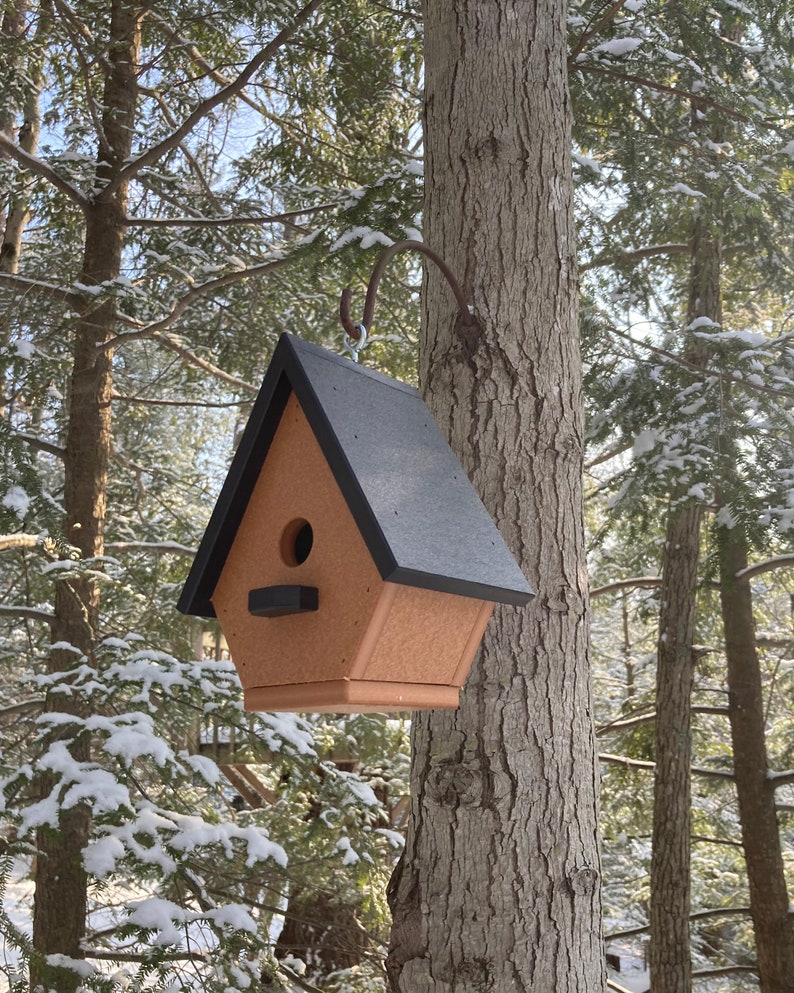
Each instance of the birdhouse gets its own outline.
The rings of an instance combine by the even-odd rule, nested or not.
[[[182,613],[218,618],[245,691],[245,709],[263,711],[359,712],[457,706],[459,693],[496,602],[524,605],[533,593],[416,389],[285,333],[280,339],[177,607]]]

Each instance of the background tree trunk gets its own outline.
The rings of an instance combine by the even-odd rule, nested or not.
[[[775,790],[769,774],[765,729],[766,724],[761,670],[756,642],[752,595],[749,580],[736,577],[748,564],[748,542],[742,522],[718,527],[718,551],[720,575],[720,594],[728,671],[729,706],[735,777],[743,846],[746,864],[761,993],[786,993],[791,990],[794,973],[794,924],[789,904],[779,828],[775,807]],[[737,475],[736,458],[732,440],[723,436],[721,443],[725,476],[718,502],[727,503],[730,475]]]
[[[651,875],[649,964],[655,993],[690,993],[692,980],[690,929],[691,893],[691,699],[695,673],[694,639],[700,544],[700,505],[695,499],[686,500],[686,490],[677,493],[669,509],[663,560],[656,689],[654,808]],[[719,208],[709,201],[693,224],[687,317],[687,327],[700,316],[719,324],[721,319]],[[687,331],[690,343],[684,354],[688,364],[705,367],[707,356],[703,345]]]
[[[418,714],[413,721],[412,807],[405,853],[389,889],[394,920],[388,967],[392,988],[403,993],[514,993],[531,990],[596,992],[603,982],[594,748],[587,651],[587,589],[582,520],[582,405],[576,312],[577,288],[570,166],[570,112],[566,76],[565,6],[552,0],[483,3],[479,0],[429,0],[425,5],[426,69],[426,239],[463,281],[481,325],[473,331],[460,325],[444,279],[431,267],[425,284],[421,379],[428,402],[538,594],[527,609],[498,608],[456,711]]]
[[[66,537],[86,560],[103,555],[111,413],[112,353],[101,346],[114,332],[116,308],[111,294],[97,296],[98,304],[78,318],[74,331],[74,356],[68,404],[64,497]],[[136,76],[140,38],[140,11],[122,0],[115,0],[111,7],[108,64],[103,97],[102,138],[98,152],[95,195],[86,211],[85,247],[81,283],[94,287],[118,278],[121,271],[126,184],[106,191],[130,156],[137,90]],[[85,932],[87,907],[87,882],[82,860],[90,826],[90,811],[83,803],[61,812],[57,831],[42,827],[38,833],[38,851],[34,905],[33,941],[38,956],[58,954],[74,959],[82,958],[81,940]],[[50,672],[65,671],[83,656],[91,661],[98,637],[99,587],[90,573],[57,582],[52,642],[73,647],[53,649],[49,661]],[[84,716],[76,699],[62,694],[47,694],[46,710]],[[76,974],[64,968],[46,976],[46,982],[64,993],[74,990],[80,982]],[[74,761],[83,762],[90,758],[90,737],[84,733],[69,747]],[[31,984],[45,982],[36,965],[32,971]],[[44,776],[43,791],[52,787]]]

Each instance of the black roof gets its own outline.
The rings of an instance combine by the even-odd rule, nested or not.
[[[293,336],[282,333],[177,606],[185,615],[214,616],[211,598],[288,399],[294,391],[384,581],[518,605],[527,603],[533,592],[416,389]]]

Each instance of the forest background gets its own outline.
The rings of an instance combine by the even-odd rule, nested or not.
[[[254,982],[351,993],[383,989],[382,950],[387,938],[386,883],[401,846],[408,768],[407,718],[244,715],[237,680],[213,626],[179,617],[173,607],[277,337],[284,330],[340,351],[338,290],[349,282],[360,292],[382,245],[422,235],[421,14],[413,2],[229,2],[216,10],[193,4],[5,0],[0,38],[0,288],[3,367],[0,567],[4,932],[7,987],[23,990],[29,974],[60,989],[152,986],[243,991]],[[596,721],[602,754],[601,826],[605,923],[612,956],[641,957],[651,928],[650,964],[671,989],[783,991],[794,962],[789,900],[794,834],[794,548],[794,333],[791,302],[793,18],[776,4],[626,2],[570,4],[569,57],[588,441],[586,466]],[[403,255],[389,269],[364,363],[410,382],[417,379],[420,268]],[[38,851],[37,930],[24,906]]]

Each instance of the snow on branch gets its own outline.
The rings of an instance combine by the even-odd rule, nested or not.
[[[174,149],[217,107],[225,103],[244,89],[253,77],[290,39],[300,26],[307,21],[321,4],[323,0],[310,0],[294,17],[291,22],[278,33],[274,39],[254,56],[243,70],[234,80],[200,103],[190,115],[166,138],[146,151],[123,168],[106,189],[106,193],[111,192],[135,176],[145,167],[155,162]]]
[[[23,605],[0,605],[0,616],[11,616],[45,622],[49,623],[55,620],[55,614],[42,609],[34,608]]]
[[[197,216],[173,218],[160,217],[152,218],[126,218],[124,223],[129,226],[144,227],[191,227],[206,228],[266,224],[277,224],[289,222],[295,219],[335,208],[337,204],[328,203],[272,215],[252,216],[245,215],[241,216],[211,217]]]
[[[11,549],[20,549],[34,548],[40,545],[40,536],[21,533],[15,533],[7,535],[0,535],[0,551]]]
[[[128,542],[113,542],[105,545],[105,551],[115,554],[121,552],[132,552],[145,551],[154,554],[177,554],[191,556],[195,556],[197,549],[171,541],[156,542],[136,541]]]
[[[0,149],[30,172],[44,179],[74,202],[85,212],[89,204],[88,199],[72,184],[57,173],[54,169],[41,159],[25,151],[6,133],[0,130]]]
[[[741,570],[736,573],[736,579],[750,579],[762,574],[773,571],[780,568],[790,568],[794,567],[794,553],[789,553],[766,559],[760,562],[747,567]]]
[[[775,789],[785,786],[794,784],[794,770],[787,770],[779,772],[771,772],[767,774],[767,778]]]
[[[85,306],[85,300],[77,294],[67,288],[41,280],[29,278],[15,274],[0,272],[0,287],[6,286],[24,296],[31,294],[50,297],[64,302],[77,312],[81,312]]]

